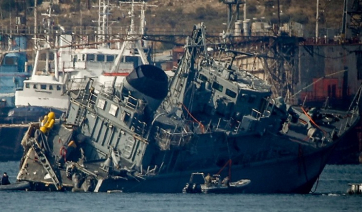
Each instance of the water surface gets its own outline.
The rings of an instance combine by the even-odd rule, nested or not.
[[[260,212],[264,211],[273,212],[287,212],[322,211],[329,212],[333,211],[337,212],[344,211],[362,211],[362,195],[347,195],[348,183],[355,182],[362,183],[362,165],[327,165],[325,169],[313,189],[314,193],[306,194],[302,195],[298,194],[240,194],[226,195],[204,194],[155,194],[133,193],[83,193],[61,192],[50,192],[0,191],[1,196],[0,201],[1,211],[23,211],[21,212],[48,211],[54,212],[61,211],[96,211],[101,212],[105,211],[156,212],[170,211],[174,212],[199,211],[211,212],[216,211],[228,212],[241,211]],[[5,171],[9,174],[11,182],[15,181],[19,162],[0,162],[0,174]]]

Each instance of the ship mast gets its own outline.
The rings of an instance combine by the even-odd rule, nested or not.
[[[169,91],[167,96],[163,102],[163,107],[169,114],[173,108],[180,108],[177,110],[182,110],[185,100],[185,96],[187,96],[187,87],[191,85],[191,81],[192,82],[196,76],[196,71],[194,67],[196,55],[198,53],[198,49],[203,48],[206,52],[205,32],[205,28],[202,22],[201,24],[195,26],[191,36],[186,39],[185,52],[181,59],[180,65],[178,66],[174,76],[169,86]]]
[[[98,34],[97,38],[97,42],[102,42],[101,47],[105,47],[106,45],[104,42],[106,41],[108,34],[108,23],[109,5],[109,0],[99,0],[98,11],[98,30],[97,34]]]
[[[52,28],[52,24],[53,20],[52,17],[55,15],[52,12],[53,0],[51,0],[49,4],[49,6],[47,10],[47,13],[42,13],[41,15],[46,17],[45,31],[46,33],[45,39],[41,42],[38,42],[42,40],[41,39],[37,37],[35,41],[35,48],[38,48],[37,49],[34,62],[34,66],[32,74],[32,77],[34,77],[38,68],[40,52],[45,49],[45,57],[46,55],[45,64],[45,75],[49,75],[50,73],[50,61],[49,63],[50,57],[51,48],[50,39],[50,32]],[[55,67],[55,77],[58,81],[59,78],[58,67],[58,58],[55,53],[54,61]]]
[[[135,32],[134,19],[135,14],[134,16],[135,10],[134,12],[134,7],[136,3],[132,0],[131,5],[131,9],[130,13],[131,21],[130,27],[126,37],[123,42],[121,47],[120,52],[116,58],[113,66],[111,69],[111,73],[117,72],[115,71],[118,70],[120,63],[125,51],[129,48],[133,53],[134,49],[136,49],[141,58],[142,64],[149,64],[149,61],[148,61],[141,42],[142,36],[144,34],[139,34]],[[144,20],[142,20],[142,14],[144,14],[145,4],[147,3],[143,2],[142,4],[144,5],[141,9],[141,28],[142,28]],[[129,3],[127,2],[123,2],[120,4]],[[114,79],[113,84],[115,83],[116,79]],[[145,30],[140,29],[143,31]]]

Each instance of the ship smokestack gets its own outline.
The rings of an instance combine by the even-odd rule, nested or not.
[[[155,111],[166,96],[168,92],[168,78],[164,71],[156,66],[150,65],[141,65],[134,69],[123,81],[123,88],[122,93],[127,95],[127,92],[131,94],[134,97],[138,99],[144,99],[147,103],[147,112],[154,113],[151,111]]]

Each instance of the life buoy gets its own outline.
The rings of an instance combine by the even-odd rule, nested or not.
[[[45,133],[54,126],[55,120],[55,113],[53,112],[49,112],[48,114],[44,116],[43,121],[42,119],[41,124],[40,131],[44,133]]]

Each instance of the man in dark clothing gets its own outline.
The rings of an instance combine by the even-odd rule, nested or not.
[[[2,185],[6,185],[10,184],[10,182],[8,178],[8,176],[6,172],[4,172],[1,183]]]

